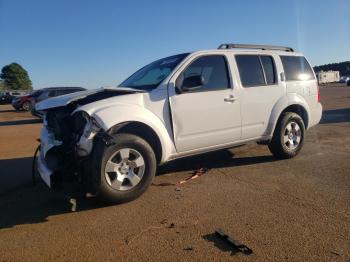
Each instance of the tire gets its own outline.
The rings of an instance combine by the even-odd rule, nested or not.
[[[31,111],[32,107],[31,103],[27,101],[28,102],[24,102],[22,105],[22,109],[25,111]]]
[[[96,146],[97,148],[93,155],[93,161],[96,168],[92,175],[93,177],[93,184],[94,190],[99,198],[105,201],[113,203],[121,203],[130,201],[138,197],[145,192],[150,185],[156,172],[157,164],[155,155],[151,146],[143,139],[135,135],[129,134],[115,134],[114,139],[115,144],[107,145],[101,141]],[[128,158],[126,159],[127,154]]]
[[[302,118],[298,114],[290,112],[284,112],[280,118],[275,129],[272,139],[268,146],[272,154],[276,157],[280,159],[286,159],[295,157],[300,151],[304,144],[305,126]]]

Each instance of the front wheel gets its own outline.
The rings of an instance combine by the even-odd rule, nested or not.
[[[283,159],[291,158],[297,155],[300,151],[303,146],[304,141],[305,127],[303,120],[299,115],[291,112],[285,112],[280,118],[275,129],[273,137],[271,141],[268,146],[270,151],[278,158]]]
[[[97,170],[94,173],[95,189],[99,197],[108,202],[119,203],[130,201],[144,193],[151,183],[156,171],[156,158],[152,148],[145,140],[137,136],[130,134],[116,134],[114,138],[115,143],[111,145],[100,144],[97,146],[101,149],[94,155]]]

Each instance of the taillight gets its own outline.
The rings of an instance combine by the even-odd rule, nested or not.
[[[320,102],[320,88],[318,84],[317,89],[317,101]]]

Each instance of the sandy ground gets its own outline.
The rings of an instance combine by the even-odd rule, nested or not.
[[[123,205],[105,206],[93,199],[89,199],[79,205],[79,211],[74,213],[69,212],[67,201],[51,192],[42,184],[35,186],[23,186],[0,196],[0,261],[46,261],[50,260],[69,261],[81,260],[88,261],[104,260],[157,261],[220,261],[224,260],[293,261],[350,261],[350,88],[335,85],[321,88],[322,102],[324,106],[324,115],[322,123],[308,131],[305,145],[300,155],[293,159],[280,161],[273,158],[266,147],[252,144],[230,150],[221,151],[170,163],[160,169],[154,183],[175,183],[191,175],[197,167],[209,167],[209,173],[179,186],[153,186],[139,199]],[[33,153],[41,124],[11,124],[0,126],[0,177],[11,174],[15,176],[30,174],[30,158]],[[221,228],[231,236],[251,248],[254,253],[249,256],[232,252],[228,246],[213,234],[217,228]],[[0,107],[0,122],[23,120],[20,116],[27,117],[24,113],[6,112]]]

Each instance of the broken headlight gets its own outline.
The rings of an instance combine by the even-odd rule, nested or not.
[[[93,143],[93,139],[97,133],[100,129],[100,128],[94,118],[90,117],[87,113],[83,112],[77,112],[75,118],[75,125],[76,133],[78,137],[76,145],[77,154],[80,156],[86,156],[90,154],[92,149]]]

